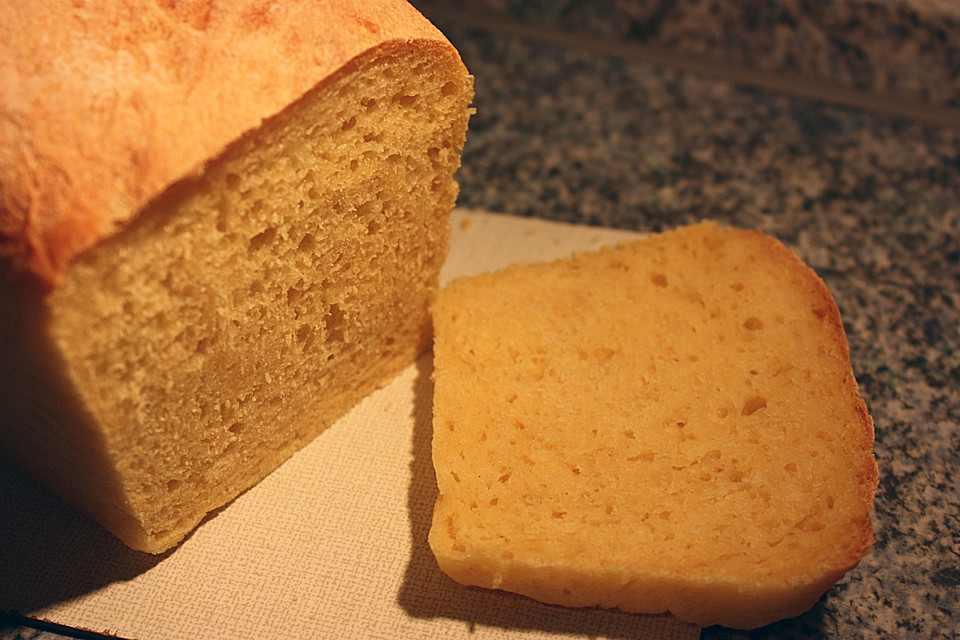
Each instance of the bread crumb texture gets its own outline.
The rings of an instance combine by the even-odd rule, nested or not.
[[[452,176],[458,166],[472,95],[471,79],[449,43],[392,41],[354,59],[299,100],[232,145],[199,176],[171,187],[118,233],[78,256],[53,292],[29,296],[22,290],[5,291],[1,326],[7,339],[0,369],[4,405],[2,445],[20,467],[93,516],[133,548],[158,553],[177,543],[206,515],[250,487],[429,346],[429,308],[448,246],[449,215],[458,191]]]
[[[821,280],[778,242],[758,232],[727,229],[704,223],[550,264],[517,265],[500,272],[459,280],[443,290],[433,309],[435,332],[433,454],[439,490],[429,541],[442,569],[461,583],[503,589],[561,605],[615,607],[629,612],[670,613],[689,623],[751,628],[802,613],[867,553],[872,542],[870,512],[878,474],[872,451],[874,427],[858,392],[837,307]]]

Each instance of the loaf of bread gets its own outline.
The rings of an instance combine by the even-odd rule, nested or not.
[[[103,524],[132,548],[158,554],[176,544],[207,515],[258,481],[429,346],[429,308],[448,246],[449,215],[458,191],[452,176],[459,165],[472,96],[472,80],[451,43],[404,0],[209,0],[70,3],[46,0],[5,4],[0,17],[0,381],[0,456]]]
[[[511,591],[556,605],[613,607],[629,612],[670,613],[687,622],[749,629],[802,613],[867,553],[873,541],[870,514],[877,479],[872,422],[858,391],[837,306],[822,281],[791,252],[769,236],[704,223],[553,263],[524,265],[455,282],[442,290],[434,307],[434,461],[439,491],[429,541],[442,570],[461,583]]]

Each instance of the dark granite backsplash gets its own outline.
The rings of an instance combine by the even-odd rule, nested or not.
[[[571,30],[657,47],[682,55],[700,56],[768,72],[784,72],[828,80],[855,89],[868,90],[940,106],[960,107],[960,4],[954,0],[831,0],[823,2],[804,0],[751,0],[727,3],[721,0],[614,0],[610,2],[586,2],[574,0],[473,0],[468,11],[524,22],[532,25]],[[465,11],[467,6],[455,0],[413,0],[429,15],[432,7]]]

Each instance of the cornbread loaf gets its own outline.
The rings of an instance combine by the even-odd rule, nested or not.
[[[158,554],[179,542],[203,517],[258,481],[429,346],[429,310],[448,243],[449,214],[458,190],[453,180],[467,124],[473,81],[449,41],[403,0],[193,1],[56,2],[4,3],[0,20],[0,441],[1,456],[94,518],[132,548]]]
[[[859,394],[838,309],[822,281],[782,244],[763,234],[704,223],[550,264],[517,265],[502,271],[456,281],[441,291],[435,306],[433,457],[439,490],[429,540],[441,569],[460,583],[502,589],[560,605],[615,607],[629,612],[670,613],[689,623],[751,628],[802,613],[867,553],[872,543],[870,512],[877,480],[872,421]]]

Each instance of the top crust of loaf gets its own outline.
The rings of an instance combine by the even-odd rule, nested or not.
[[[374,48],[399,41],[411,47],[430,47],[446,53],[467,74],[457,53],[444,36],[404,0],[293,0],[277,3],[264,0],[133,0],[80,3],[43,0],[25,3],[4,3],[0,20],[0,160],[0,261],[54,285],[76,255],[112,234],[173,183],[201,174],[206,163],[237,139],[292,103],[354,58]]]

